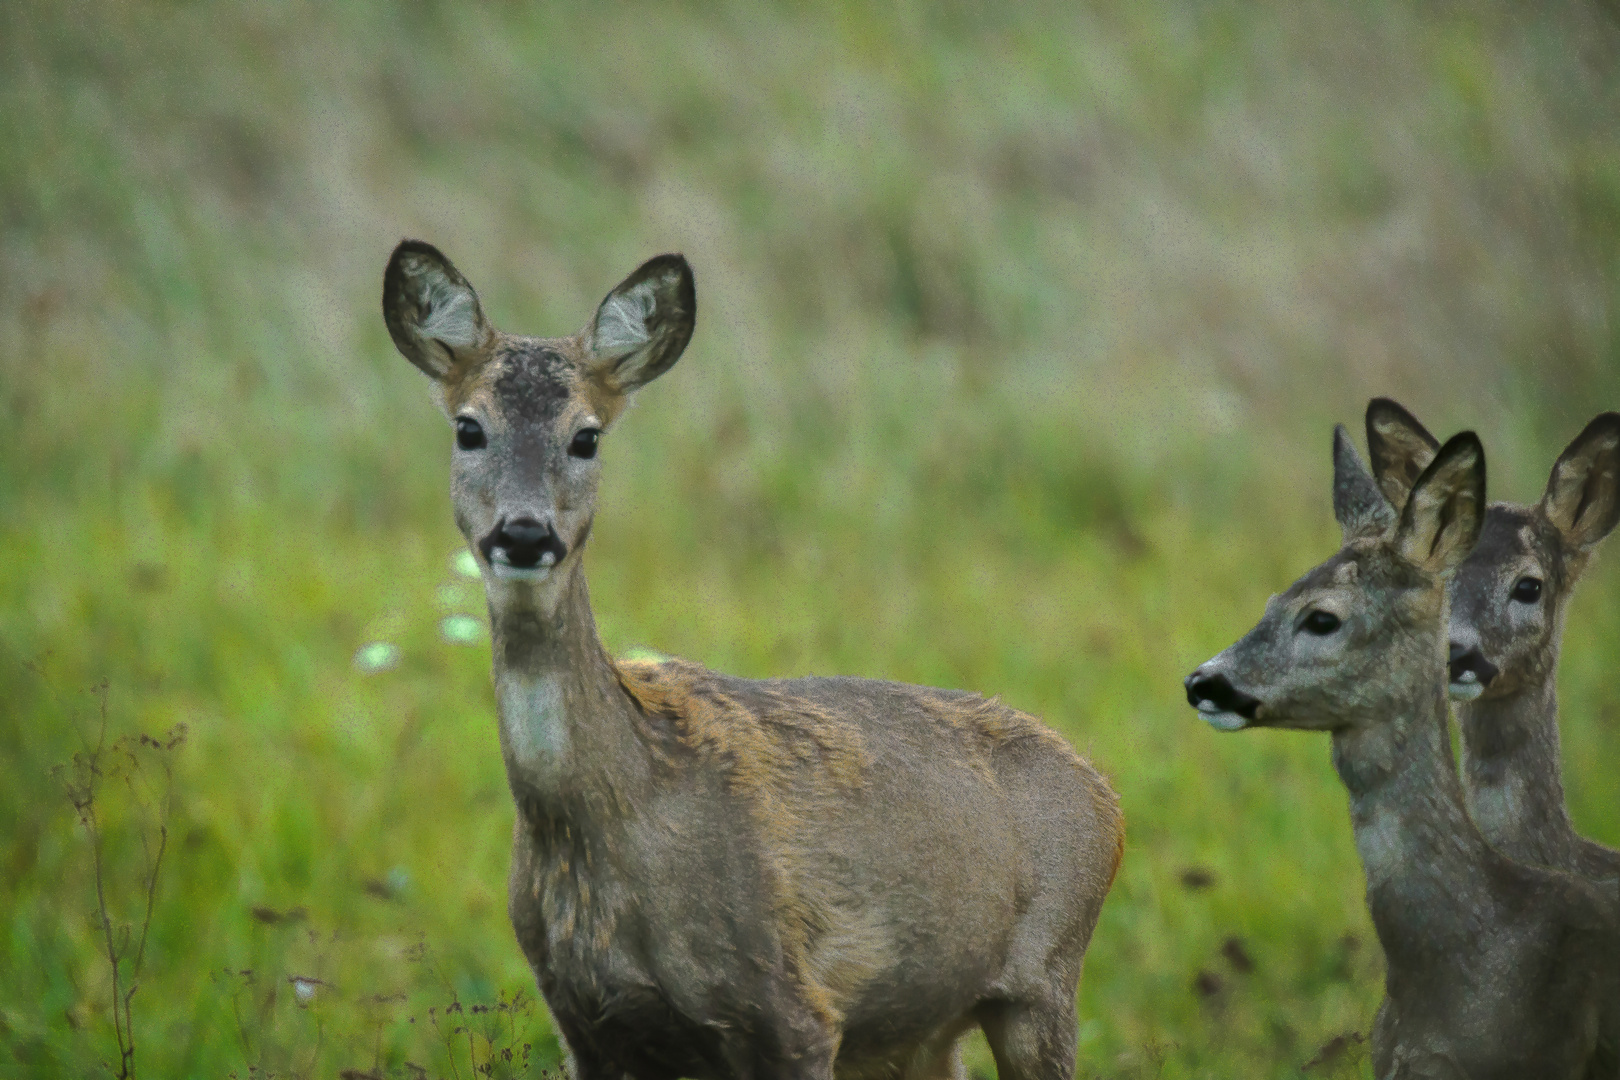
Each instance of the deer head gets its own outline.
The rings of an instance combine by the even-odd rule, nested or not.
[[[548,614],[554,608],[559,584],[577,564],[595,514],[600,469],[598,446],[634,391],[674,366],[690,339],[696,316],[692,270],[681,255],[660,255],[643,264],[606,296],[589,322],[573,336],[554,338],[526,337],[498,331],[489,322],[471,285],[445,256],[427,243],[407,239],[396,247],[385,272],[382,310],[398,351],[433,380],[436,400],[454,427],[451,482],[455,521],[479,560],[493,606],[518,598],[534,601]]]

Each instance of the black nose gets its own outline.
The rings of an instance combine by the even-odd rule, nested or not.
[[[486,558],[493,562],[496,551],[500,551],[506,564],[519,569],[529,569],[542,565],[543,557],[549,553],[552,557],[547,565],[559,563],[567,553],[567,547],[550,525],[544,525],[532,518],[524,517],[502,522],[481,544]]]
[[[1466,682],[1465,673],[1472,672],[1481,686],[1488,686],[1499,673],[1499,669],[1485,657],[1478,646],[1465,646],[1452,641],[1449,646],[1449,677],[1452,682]]]
[[[1236,714],[1250,720],[1254,720],[1260,703],[1258,699],[1233,687],[1224,674],[1206,675],[1196,671],[1184,681],[1189,703],[1197,709],[1203,701],[1212,702],[1219,710]]]

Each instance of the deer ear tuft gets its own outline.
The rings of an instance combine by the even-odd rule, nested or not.
[[[694,277],[686,260],[680,254],[664,254],[647,261],[610,292],[599,307],[586,334],[596,376],[614,394],[629,394],[670,369],[683,353],[694,331],[696,310]]]

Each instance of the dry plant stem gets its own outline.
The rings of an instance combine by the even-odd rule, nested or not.
[[[113,1013],[118,1062],[115,1074],[119,1080],[132,1080],[136,1075],[136,1048],[133,1020],[133,997],[139,988],[147,941],[155,911],[157,888],[167,847],[167,821],[172,808],[173,772],[167,755],[184,739],[184,728],[176,728],[165,743],[144,734],[131,750],[122,738],[109,747],[107,741],[109,713],[108,684],[104,681],[92,689],[98,700],[98,727],[94,744],[84,739],[85,750],[74,758],[72,778],[63,782],[68,796],[90,840],[97,909],[112,983]],[[143,851],[149,856],[142,872],[145,904],[138,932],[132,938],[130,926],[114,929],[109,898],[104,840],[96,805],[99,790],[107,775],[101,764],[109,751],[128,754],[129,764],[125,779],[133,801],[148,812],[155,801],[159,804],[155,853],[143,828],[141,836]],[[160,800],[145,800],[137,793],[133,774],[140,771],[139,748],[148,746],[163,756],[163,788]]]
[[[133,991],[128,998],[121,994],[119,952],[114,939],[105,891],[101,840],[93,804],[91,800],[80,807],[80,819],[90,835],[98,908],[113,985],[113,1015],[120,1062],[118,1074],[120,1080],[134,1077],[134,1048],[132,1031],[126,1039],[125,1021]]]
[[[90,835],[98,908],[113,985],[113,1013],[119,1056],[118,1077],[122,1080],[135,1077],[135,1049],[130,1013],[134,986],[125,994],[120,992],[120,951],[115,943],[106,893],[102,839],[94,805],[96,782],[101,775],[99,764],[105,744],[108,716],[107,684],[103,682],[95,689],[99,699],[99,726],[97,742],[88,762],[88,779],[82,791],[82,803],[77,803],[81,820]]]

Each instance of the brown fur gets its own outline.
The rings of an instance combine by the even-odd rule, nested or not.
[[[620,684],[649,721],[649,734],[661,736],[663,724],[670,725],[677,740],[690,751],[710,759],[729,776],[734,792],[771,800],[788,785],[793,765],[824,775],[830,787],[859,787],[867,762],[861,733],[832,711],[802,697],[774,689],[765,692],[770,702],[766,709],[751,709],[729,694],[714,673],[694,663],[675,658],[659,661],[618,661],[614,665]]]
[[[491,613],[502,750],[517,807],[508,905],[514,929],[568,1049],[577,1080],[804,1077],[808,1080],[931,1080],[954,1072],[956,1038],[974,1023],[984,1028],[1004,1080],[1068,1079],[1074,1069],[1075,995],[1085,951],[1123,852],[1123,820],[1109,784],[1061,738],[1032,718],[977,695],[859,679],[739,680],[684,661],[612,662],[596,635],[580,553],[590,534],[600,467],[593,450],[635,389],[670,367],[690,337],[696,306],[689,267],[677,255],[652,259],[609,294],[588,327],[567,339],[519,338],[490,328],[467,281],[433,248],[406,241],[385,273],[385,318],[400,352],[435,380],[442,405],[459,426],[451,480],[456,520],[482,565]]]
[[[834,711],[777,683],[757,684],[766,703],[745,703],[728,691],[727,680],[695,663],[672,657],[661,661],[615,661],[617,679],[645,719],[648,744],[656,747],[674,740],[685,752],[724,772],[732,791],[743,797],[780,856],[773,867],[783,939],[796,965],[807,971],[809,943],[834,920],[811,901],[815,886],[794,863],[795,837],[814,825],[791,795],[807,781],[829,799],[862,787],[870,764],[860,731]],[[914,699],[938,726],[938,737],[964,740],[963,763],[994,783],[993,758],[998,750],[1024,739],[1090,773],[1091,769],[1066,741],[1035,718],[976,694],[948,694],[917,687]],[[1100,821],[1117,821],[1108,880],[1111,885],[1123,857],[1124,833],[1117,795],[1103,782],[1085,786]],[[835,1015],[830,995],[816,995],[826,1014]],[[674,765],[675,756],[665,751],[662,759]]]

